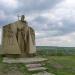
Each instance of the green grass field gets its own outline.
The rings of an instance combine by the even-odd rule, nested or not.
[[[44,57],[48,59],[48,61],[46,63],[46,67],[48,68],[48,72],[54,73],[56,75],[75,75],[75,56],[42,56],[40,57]],[[11,68],[12,66],[16,65],[17,68],[18,66],[18,70],[22,72],[26,75],[30,75],[32,74],[28,72],[24,66],[24,64],[11,64],[10,65]],[[0,59],[0,69],[2,72],[2,69],[4,73],[4,71],[7,72],[5,71],[10,71],[9,65],[5,64],[4,64],[1,62],[2,60],[1,56]]]
[[[46,66],[48,67],[49,71],[50,72],[55,73],[57,75],[75,75],[75,56],[49,56],[47,57],[48,59],[48,64]]]
[[[54,73],[56,75],[75,75],[75,48],[66,48],[60,47],[62,48],[56,47],[41,47],[37,48],[37,56],[46,58],[49,60],[45,63],[47,64],[44,66],[48,68],[48,72]],[[4,74],[10,71],[12,71],[12,73],[13,73],[12,69],[13,70],[14,68],[15,72],[19,72],[20,74],[20,72],[24,74],[25,75],[32,75],[32,73],[28,72],[25,66],[25,64],[6,64],[2,63],[2,56],[0,56],[0,73],[3,72]],[[2,74],[0,74],[0,75],[4,75]]]

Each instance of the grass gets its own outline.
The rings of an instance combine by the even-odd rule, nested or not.
[[[48,56],[47,59],[48,57],[48,62],[46,66],[48,67],[49,71],[50,72],[55,73],[57,75],[75,75],[75,56]]]
[[[67,56],[62,55],[62,57],[60,53],[60,56],[54,55],[56,56],[52,56],[47,54],[45,56],[44,52],[43,54],[38,54],[38,56],[43,57],[48,59],[49,60],[45,63],[47,64],[44,66],[48,68],[48,72],[54,73],[56,75],[75,75],[75,56],[73,55],[74,56],[70,55],[70,56],[65,55]],[[25,66],[25,64],[6,64],[2,63],[2,56],[0,56],[0,71],[4,72],[5,73],[14,69],[15,70],[17,70],[21,72],[25,75],[32,75],[32,73],[28,72]],[[16,67],[16,68],[15,69],[15,67]]]
[[[48,72],[54,73],[56,75],[75,75],[75,56],[49,56],[47,55],[48,56],[44,55],[41,56],[40,54],[40,57],[44,57],[48,59],[47,63],[46,61],[46,66],[44,66],[48,68]],[[6,71],[10,71],[11,68],[8,67],[12,67],[15,66],[16,65],[16,66],[20,72],[21,72],[25,75],[30,75],[33,73],[28,72],[25,66],[25,64],[12,64],[9,65],[2,63],[2,58],[0,55],[0,68],[1,72],[2,70],[6,72]],[[12,69],[13,69],[14,68],[12,68]]]

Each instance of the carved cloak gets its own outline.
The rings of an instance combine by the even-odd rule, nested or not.
[[[14,22],[16,23],[9,24],[3,27],[3,44],[2,42],[4,54],[18,54],[25,55],[32,54],[36,53],[35,40],[35,34],[34,30],[30,27],[28,26],[26,21],[23,22],[19,20],[20,21]]]

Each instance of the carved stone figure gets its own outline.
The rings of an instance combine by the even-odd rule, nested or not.
[[[22,15],[21,20],[19,20],[15,22],[4,26],[3,29],[3,41],[2,46],[3,44],[3,50],[5,55],[14,55],[12,54],[16,55],[17,54],[24,57],[25,56],[32,55],[36,53],[35,40],[35,33],[33,29],[34,28],[29,27],[27,21],[24,20],[25,16],[24,18],[24,15]]]

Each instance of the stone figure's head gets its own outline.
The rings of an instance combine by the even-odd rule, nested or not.
[[[23,14],[21,17],[21,21],[24,21],[25,17]]]

